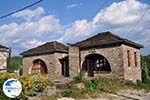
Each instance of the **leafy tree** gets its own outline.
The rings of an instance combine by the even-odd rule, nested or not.
[[[17,56],[13,57],[11,57],[10,60],[7,70],[9,72],[14,72],[14,70],[20,70],[22,65],[22,58]]]
[[[149,82],[150,82],[150,56],[142,56],[141,62],[142,68],[142,81],[146,83]]]

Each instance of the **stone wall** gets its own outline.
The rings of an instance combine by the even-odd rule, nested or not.
[[[90,54],[99,54],[105,57],[108,61],[111,67],[111,74],[114,74],[120,77],[123,77],[124,72],[123,74],[123,69],[122,65],[123,67],[122,54],[122,50],[120,46],[116,47],[104,48],[94,48],[87,50],[82,50],[81,53],[81,65],[82,65],[84,61],[86,56]]]
[[[7,70],[7,62],[9,55],[9,53],[6,49],[0,48],[0,72],[6,72]]]
[[[79,61],[79,47],[77,46],[70,46],[69,49],[69,66],[70,76],[72,76],[72,77],[77,75],[80,71],[80,70],[79,66],[80,68]]]
[[[135,82],[137,81],[135,80],[141,80],[141,70],[140,55],[140,50],[129,46],[123,45],[122,44],[123,56],[123,61],[124,75],[125,80],[129,80]],[[127,51],[131,51],[129,52],[130,54],[130,62],[131,62],[129,67],[128,64],[128,60]],[[137,62],[137,66],[135,65],[134,52],[136,52]]]
[[[37,56],[25,57],[23,59],[23,68],[24,74],[31,74],[31,69],[33,65],[33,61],[37,59],[40,59],[44,61],[47,67],[48,73],[52,78],[56,78],[60,76],[61,76],[61,65],[59,61],[60,58],[62,58],[68,54],[59,53],[55,53],[53,54],[41,55]]]
[[[113,74],[123,78],[126,80],[130,80],[135,82],[137,80],[141,80],[141,75],[140,56],[140,50],[129,46],[123,45],[119,46],[106,48],[94,48],[86,50],[82,50],[80,51],[78,46],[71,46],[69,47],[69,68],[70,76],[73,77],[77,75],[80,71],[80,65],[81,67],[85,59],[85,57],[91,54],[98,54],[104,56],[108,61],[111,67],[111,74]],[[61,64],[59,60],[67,56],[68,56],[68,54],[66,53],[55,53],[53,54],[42,55],[38,56],[26,57],[23,58],[23,64],[24,72],[25,74],[30,73],[30,70],[32,66],[32,62],[36,59],[40,59],[44,61],[46,63],[48,71],[48,74],[52,76],[53,78],[57,78],[62,76],[61,73]],[[128,60],[127,53],[128,49],[130,51],[131,59],[131,64],[132,65],[128,66]],[[137,66],[135,66],[134,53],[135,51],[137,55]]]
[[[59,53],[54,53],[55,65],[55,77],[58,78],[62,78],[59,76],[62,76],[61,72],[62,72],[61,68],[61,64],[59,60],[60,59],[64,58],[69,55],[67,54],[63,53],[65,54]]]

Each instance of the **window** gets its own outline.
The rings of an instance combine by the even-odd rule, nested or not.
[[[103,63],[103,59],[97,59],[96,61],[96,65],[97,69],[101,69],[104,65]]]
[[[128,49],[127,53],[128,65],[129,67],[131,64],[130,59],[131,61],[130,52]]]
[[[96,70],[99,71],[105,71],[105,70],[107,67],[106,63],[107,63],[105,58],[99,58],[101,59],[97,59],[96,62]]]
[[[138,53],[134,52],[134,61],[136,67],[137,65],[137,54]]]

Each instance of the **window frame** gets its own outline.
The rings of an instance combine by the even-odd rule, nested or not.
[[[132,66],[131,65],[131,59],[130,50],[127,50],[127,57],[128,67]]]

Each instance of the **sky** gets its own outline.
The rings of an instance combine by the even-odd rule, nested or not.
[[[74,43],[85,39],[98,33],[102,32],[109,31],[115,34],[141,44],[145,47],[140,51],[144,55],[150,54],[150,0],[45,0],[40,3],[20,12],[14,14],[6,18],[0,19],[0,44],[12,48],[12,55],[18,55],[22,52],[35,47],[44,43],[52,41],[58,41],[64,43]],[[1,0],[0,7],[0,16],[4,15],[28,5],[33,3],[39,0]]]

